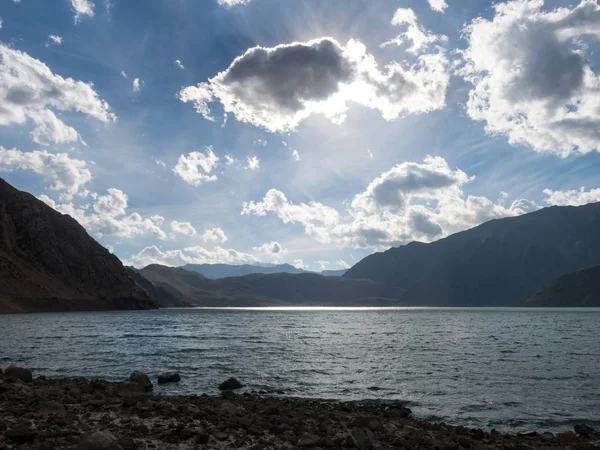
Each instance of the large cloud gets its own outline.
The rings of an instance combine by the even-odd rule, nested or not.
[[[91,172],[88,169],[85,161],[70,158],[68,154],[62,153],[55,154],[44,151],[23,152],[17,149],[6,149],[0,146],[0,171],[4,171],[9,172],[17,170],[25,170],[32,171],[42,176],[46,182],[51,184],[50,188],[54,190],[65,191],[69,196],[80,192],[85,184],[89,182],[92,178]]]
[[[249,264],[258,262],[257,258],[251,255],[231,249],[227,249],[220,247],[216,247],[210,250],[199,246],[173,250],[168,250],[164,251],[153,245],[145,248],[131,257],[136,267],[144,267],[150,264],[161,264],[171,266],[181,266],[187,264],[213,264],[217,263],[238,264]]]
[[[227,69],[204,83],[184,88],[178,93],[181,101],[194,103],[196,110],[209,120],[213,120],[209,104],[219,100],[226,113],[233,113],[238,120],[275,132],[294,130],[302,120],[318,112],[335,122],[343,122],[350,103],[355,103],[371,108],[378,109],[386,120],[392,120],[404,114],[429,112],[444,107],[449,76],[446,70],[447,61],[442,51],[420,56],[414,66],[393,62],[381,71],[372,55],[368,53],[365,46],[356,40],[351,40],[344,46],[332,38],[326,37],[303,43],[297,42],[270,48],[254,47],[235,59]]]
[[[544,194],[546,195],[545,202],[551,205],[564,206],[579,206],[591,203],[600,202],[600,188],[586,190],[583,186],[578,190],[555,191],[550,189],[545,189]]]
[[[0,125],[23,124],[30,118],[36,126],[32,133],[33,139],[37,142],[46,144],[72,142],[78,139],[77,131],[63,123],[49,108],[61,111],[74,111],[85,114],[103,122],[108,122],[115,119],[114,114],[110,113],[108,104],[99,98],[92,85],[54,74],[45,64],[23,52],[14,50],[0,43]]]
[[[427,157],[423,163],[401,163],[373,180],[364,191],[354,196],[347,204],[347,209],[343,213],[317,202],[294,204],[280,191],[271,188],[261,202],[245,202],[241,214],[256,215],[276,214],[284,223],[298,223],[303,225],[306,234],[323,243],[333,242],[346,246],[380,248],[416,240],[428,242],[477,225],[492,219],[523,214],[539,208],[535,203],[525,200],[517,200],[509,206],[504,205],[505,197],[496,203],[484,197],[464,195],[461,186],[473,179],[460,169],[451,169],[445,160],[439,157]]]
[[[176,166],[173,170],[174,173],[187,183],[197,187],[203,182],[209,182],[214,181],[217,179],[216,175],[210,175],[211,171],[216,165],[219,159],[214,153],[211,147],[207,147],[204,153],[200,152],[190,152],[187,156],[181,155]]]
[[[108,189],[107,194],[97,197],[93,204],[81,207],[77,207],[72,203],[57,204],[54,200],[45,195],[40,196],[40,199],[61,213],[70,215],[86,228],[89,233],[101,238],[105,236],[113,236],[131,239],[142,236],[152,236],[162,240],[166,239],[167,235],[163,229],[164,218],[156,215],[144,219],[138,212],[128,213],[128,197],[124,192],[118,189]]]
[[[597,46],[600,35],[600,7],[597,0],[584,0],[576,7],[559,9],[548,12],[542,11],[543,0],[519,0],[495,5],[495,15],[491,21],[480,17],[464,29],[470,45],[463,53],[464,68],[461,73],[474,85],[467,104],[467,112],[471,118],[485,122],[487,133],[507,135],[510,143],[530,145],[534,150],[553,152],[563,156],[573,153],[586,153],[600,148],[600,78],[594,73],[588,57],[589,51]]]
[[[190,222],[185,222],[171,221],[171,231],[175,233],[185,235],[191,237],[196,235],[196,230]]]

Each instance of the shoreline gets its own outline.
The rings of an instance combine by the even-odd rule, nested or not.
[[[237,394],[233,391],[223,391],[221,396],[152,394],[147,377],[137,381],[112,382],[82,378],[33,378],[27,369],[0,374],[0,448],[39,449],[43,450],[60,449],[214,449],[234,448],[258,450],[306,448],[370,448],[393,449],[397,448],[466,449],[600,449],[600,433],[584,426],[576,426],[574,431],[559,434],[541,433],[510,434],[456,426],[415,418],[401,401],[382,404],[265,396],[251,393]]]

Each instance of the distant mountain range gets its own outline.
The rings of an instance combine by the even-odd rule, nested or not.
[[[403,289],[366,280],[355,280],[338,277],[326,277],[316,274],[307,273],[295,274],[286,273],[266,274],[254,274],[238,277],[219,279],[209,279],[199,273],[180,268],[176,268],[153,264],[141,269],[139,273],[172,296],[195,306],[370,306],[398,306],[403,305],[401,298],[404,293]]]
[[[295,274],[304,273],[318,273],[324,276],[335,276],[342,277],[346,272],[346,270],[327,270],[320,272],[312,272],[297,268],[289,264],[258,264],[248,265],[212,264],[187,264],[182,267],[186,270],[193,271],[199,273],[208,278],[217,279],[232,277],[238,277],[256,273],[264,274],[287,273]]]
[[[366,257],[340,277],[341,271],[307,272],[287,264],[233,265],[191,265],[181,268],[152,265],[140,270],[124,267],[117,257],[99,244],[70,216],[61,214],[29,194],[19,191],[0,178],[0,313],[118,309],[144,309],[160,307],[221,306],[519,306],[600,306],[600,203],[576,207],[551,207],[518,217],[495,220],[429,244],[415,242]]]
[[[600,307],[600,266],[595,266],[590,268],[584,269],[558,277],[549,284],[532,296],[526,302],[526,306],[567,307]]]
[[[428,244],[414,242],[404,246],[368,256],[349,270],[344,277],[351,279],[367,279],[407,289],[402,301],[412,305],[453,306],[518,306],[555,278],[564,274],[600,264],[600,202],[578,207],[551,207],[521,216],[490,221],[474,228]]]
[[[116,309],[144,309],[156,307],[144,290],[130,278],[119,259],[89,236],[82,226],[68,215],[61,214],[29,194],[15,189],[0,178],[0,313],[9,313],[43,311],[93,310]]]

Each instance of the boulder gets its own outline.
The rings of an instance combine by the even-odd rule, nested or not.
[[[27,369],[15,366],[10,366],[5,370],[5,374],[19,379],[25,382],[31,382],[33,378],[31,371]]]
[[[143,387],[147,392],[152,390],[153,389],[153,385],[149,378],[146,374],[139,371],[135,371],[133,372],[132,372],[129,378],[130,381],[139,385]]]
[[[118,440],[115,435],[108,431],[98,431],[83,437],[80,447],[83,450],[111,450],[115,448],[118,444]]]
[[[175,372],[167,372],[169,373],[164,373],[159,375],[158,378],[158,384],[175,383],[180,381],[181,379],[179,374]]]
[[[244,387],[237,379],[233,378],[229,378],[229,379],[220,384],[219,387],[220,390],[232,390],[239,389]]]
[[[587,425],[583,424],[576,424],[574,427],[574,431],[576,434],[585,438],[589,437],[595,434],[595,430],[591,427]]]
[[[316,447],[320,444],[321,440],[321,437],[317,435],[310,433],[303,433],[298,440],[297,445],[299,447],[306,447],[310,448],[312,447]]]

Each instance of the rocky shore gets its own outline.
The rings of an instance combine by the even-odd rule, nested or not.
[[[218,449],[233,448],[259,450],[304,448],[309,449],[379,448],[384,449],[600,449],[600,434],[588,427],[579,424],[574,431],[561,434],[535,433],[512,435],[429,422],[413,418],[409,409],[399,403],[373,405],[287,398],[272,398],[249,392],[223,391],[221,396],[194,395],[188,396],[152,395],[152,383],[146,375],[138,372],[132,374],[130,380],[118,383],[80,378],[47,379],[43,376],[34,378],[29,370],[12,367],[0,375],[0,449],[75,449],[98,450],[159,449]],[[164,374],[160,382],[178,382],[178,374]],[[224,387],[233,385],[232,379]]]

